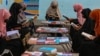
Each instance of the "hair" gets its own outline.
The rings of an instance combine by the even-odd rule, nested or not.
[[[11,16],[10,17],[7,23],[7,30],[10,30],[14,27],[18,25],[17,22],[18,18],[18,14],[22,11],[19,10],[23,7],[18,3],[14,2],[11,6],[9,11],[10,11]]]

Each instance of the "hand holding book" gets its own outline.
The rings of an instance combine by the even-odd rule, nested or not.
[[[96,37],[92,35],[85,32],[82,32],[81,34],[90,40],[94,40]]]
[[[81,26],[76,24],[72,22],[71,21],[71,25],[75,28],[74,29],[78,30],[82,27]]]

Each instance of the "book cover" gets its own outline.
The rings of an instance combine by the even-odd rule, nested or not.
[[[69,38],[67,37],[61,37],[60,42],[60,43],[69,42]]]
[[[56,44],[55,41],[56,40],[47,40],[46,39],[45,44]]]
[[[55,39],[55,43],[58,44],[60,43],[60,37],[56,37]]]
[[[40,47],[39,50],[41,52],[52,53],[56,53],[57,51],[58,50],[54,47],[42,46],[44,47]]]
[[[37,42],[37,44],[45,44],[45,41],[47,40],[43,39],[38,39]]]
[[[7,31],[7,35],[8,39],[13,39],[20,38],[20,35],[18,30],[15,30],[11,31]]]
[[[47,40],[55,40],[55,37],[47,37]]]

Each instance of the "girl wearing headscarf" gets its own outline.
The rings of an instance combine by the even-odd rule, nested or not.
[[[78,3],[79,4],[74,4],[73,9],[74,7],[74,10],[77,14],[77,19],[72,20],[73,23],[77,24],[78,27],[75,27],[71,26],[70,29],[70,33],[69,33],[72,39],[73,44],[72,45],[72,49],[75,51],[73,52],[78,52],[78,49],[77,49],[80,45],[80,44],[79,40],[77,41],[76,39],[81,39],[79,37],[79,33],[78,32],[82,25],[83,25],[82,20],[83,20],[82,13],[81,13],[83,9],[82,5]]]
[[[28,32],[30,31],[30,34],[33,35],[33,28],[35,31],[34,21],[33,23],[34,19],[31,19],[29,20],[26,18],[25,11],[27,7],[27,6],[28,5],[23,2],[20,3],[20,4],[22,7],[21,13],[18,15],[18,22],[22,24],[24,25],[22,26],[26,26],[22,28],[24,29],[20,32],[24,35],[21,37],[24,37],[26,31],[26,33],[27,33],[26,29],[27,30],[29,27],[30,29]],[[35,15],[34,18],[36,17]]]
[[[84,23],[81,28],[77,31],[75,32],[77,33],[72,33],[76,35],[72,36],[72,40],[73,42],[72,47],[74,51],[79,52],[79,48],[82,43],[83,42],[88,40],[85,40],[85,37],[81,35],[82,32],[86,32],[90,34],[94,34],[93,27],[94,29],[94,24],[92,20],[90,19],[89,15],[91,11],[89,8],[84,8],[86,9],[83,9],[81,13],[82,13],[82,17],[85,19]]]
[[[24,12],[26,9],[27,5],[23,2],[22,2],[20,3],[19,3],[22,7],[20,14],[18,16],[18,23],[22,23],[26,21],[26,19],[27,21],[26,16]]]
[[[56,21],[60,20],[61,16],[58,6],[58,2],[55,0],[53,0],[51,3],[51,4],[46,13],[46,20],[55,21]]]
[[[1,13],[0,18],[0,55],[6,47],[6,22],[9,18],[11,16],[8,10],[4,9],[0,9],[0,15]]]
[[[55,0],[53,0],[51,3],[51,4],[46,13],[46,20],[51,21],[59,21],[61,17],[61,16],[58,6],[58,2]],[[49,24],[49,27],[61,27],[61,25],[57,25]],[[57,33],[57,37],[58,35],[59,37],[63,35],[59,33]],[[53,32],[51,35],[54,36]]]
[[[80,52],[80,56],[85,56],[83,55],[88,56],[100,56],[100,9],[94,9],[90,14],[90,18],[95,21],[95,28],[94,26],[95,35],[91,36],[91,39],[89,39],[93,41],[86,42],[82,45],[80,49],[81,49]]]
[[[77,14],[77,18],[80,25],[83,25],[85,20],[82,16],[82,13],[81,13],[83,9],[82,5],[80,4],[74,4],[74,7],[73,5],[74,10]]]
[[[11,16],[10,17],[7,23],[7,27],[8,31],[11,30],[19,30],[20,32],[22,25],[18,23],[18,15],[20,14],[22,7],[19,3],[14,2],[11,6],[10,9]],[[10,49],[13,54],[13,56],[19,56],[24,52],[24,48],[23,43],[21,39],[22,38],[16,38],[18,39],[13,39],[8,41],[7,48],[8,49]]]

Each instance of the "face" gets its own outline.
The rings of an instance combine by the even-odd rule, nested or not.
[[[77,12],[75,9],[73,10],[76,12]]]
[[[57,2],[52,2],[51,5],[52,8],[57,8],[58,4]]]
[[[52,5],[52,8],[57,8],[57,6],[56,5]]]

